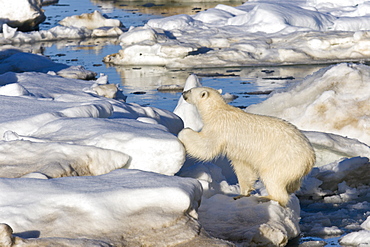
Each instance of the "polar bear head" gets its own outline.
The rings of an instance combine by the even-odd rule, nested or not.
[[[208,106],[215,105],[220,103],[225,104],[225,102],[222,96],[221,95],[222,90],[217,90],[207,87],[196,87],[182,93],[183,97],[185,101],[196,106],[198,109],[203,107],[201,106]]]

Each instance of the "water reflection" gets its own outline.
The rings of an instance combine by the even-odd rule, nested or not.
[[[207,9],[212,8],[221,3],[226,4],[232,6],[236,6],[241,5],[244,1],[198,1],[194,2],[170,1],[172,2],[157,0],[152,1],[150,0],[142,1],[108,0],[91,0],[92,3],[96,5],[101,7],[106,13],[114,9],[122,9],[136,13],[150,14],[153,15],[170,16],[180,14],[186,14],[191,15],[195,14],[200,11],[203,11]]]
[[[190,74],[195,74],[200,78],[202,85],[224,90],[223,92],[232,94],[238,97],[230,104],[239,107],[244,108],[251,104],[258,103],[268,97],[269,92],[285,87],[294,82],[298,81],[322,68],[328,65],[318,65],[314,66],[310,65],[301,66],[263,67],[216,68],[202,69],[174,70],[170,70],[163,67],[132,67],[118,66],[114,67],[119,75],[122,87],[124,92],[128,97],[127,101],[141,104],[154,106],[169,110],[173,110],[181,93],[177,91],[158,91],[158,88],[168,85],[174,85],[183,86],[187,78]]]
[[[93,50],[96,54],[100,54],[104,47],[108,45],[114,45],[119,46],[119,39],[117,38],[93,38],[95,39],[76,40],[72,40],[62,43],[57,43],[62,47],[69,47],[72,51],[75,50]]]
[[[119,73],[122,80],[122,84],[127,87],[140,89],[141,90],[157,90],[158,87],[166,85],[183,85],[188,77],[192,72],[190,71],[183,71],[169,70],[164,67],[131,67],[117,66],[116,69],[117,73]]]
[[[1,47],[6,49],[6,47],[19,49],[25,52],[28,52],[36,54],[42,54],[48,56],[49,48],[54,51],[54,49],[60,50],[60,54],[64,52],[68,53],[72,53],[74,51],[78,51],[82,50],[89,51],[93,51],[96,55],[100,55],[106,46],[115,46],[117,51],[120,49],[119,42],[119,38],[111,38],[100,38],[78,39],[69,39],[54,41],[27,43],[14,44],[10,45],[5,45]]]
[[[315,72],[321,68],[328,66],[326,65],[315,65],[317,66],[308,65],[306,66],[292,66],[270,67],[249,67],[227,68],[190,69],[184,70],[171,70],[164,67],[146,66],[140,67],[118,66],[114,67],[121,77],[123,85],[128,87],[151,90],[156,89],[161,86],[170,85],[178,85],[183,86],[187,77],[191,74],[196,74],[197,76],[206,80],[217,78],[217,80],[222,80],[236,78],[236,80],[247,80],[242,83],[247,84],[248,82],[253,83],[260,89],[274,89],[285,86],[290,83],[295,81],[300,80],[306,76]]]

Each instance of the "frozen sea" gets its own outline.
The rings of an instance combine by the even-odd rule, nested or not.
[[[331,132],[333,126],[325,126],[312,112],[305,117],[306,108],[312,109],[321,103],[339,110],[340,115],[348,115],[344,108],[352,109],[352,113],[361,102],[368,102],[367,90],[368,68],[363,65],[367,63],[366,59],[354,57],[353,64],[335,66],[335,61],[320,61],[303,64],[299,62],[278,66],[274,64],[254,66],[213,66],[209,68],[167,68],[163,66],[107,64],[103,62],[104,57],[118,52],[121,48],[119,38],[96,38],[94,39],[78,39],[49,42],[38,42],[19,45],[22,49],[31,50],[49,57],[52,61],[69,65],[82,65],[89,70],[107,75],[110,84],[118,84],[127,98],[125,102],[139,104],[144,108],[132,108],[128,110],[134,119],[144,118],[143,123],[153,116],[159,123],[169,115],[160,112],[152,113],[146,106],[173,111],[178,103],[181,93],[187,79],[190,84],[195,82],[188,79],[190,74],[195,74],[202,85],[220,89],[229,94],[230,104],[244,109],[253,104],[262,103],[249,110],[253,112],[265,112],[270,115],[269,109],[273,109],[279,117],[283,117],[308,130],[307,135],[324,157],[321,168],[315,168],[304,185],[305,191],[300,195],[301,217],[300,226],[302,234],[288,242],[288,246],[339,246],[339,239],[349,233],[359,233],[357,239],[361,239],[362,246],[370,246],[366,244],[369,228],[370,191],[368,186],[357,185],[353,176],[361,182],[367,182],[368,159],[364,158],[339,159],[339,157],[369,156],[368,146],[345,138],[349,132],[353,138],[362,137],[361,141],[369,144],[367,129],[363,131],[357,126],[331,134],[310,133],[310,126],[323,125],[322,133]],[[215,7],[219,3],[180,3],[108,1],[68,0],[61,0],[57,3],[44,7],[47,18],[40,26],[40,30],[47,30],[57,25],[59,21],[68,16],[90,13],[97,9],[110,18],[118,19],[134,34],[134,27],[142,26],[150,20],[182,14],[192,15]],[[211,164],[183,170],[181,176],[197,178],[207,190],[200,207],[192,205],[191,209],[198,210],[201,221],[205,228],[216,236],[223,236],[222,222],[223,210],[231,205],[235,206],[234,217],[238,217],[238,210],[244,210],[252,215],[255,204],[251,201],[246,200],[237,205],[231,203],[225,195],[217,195],[217,189],[226,194],[233,194],[235,183],[232,178],[220,176],[218,169]],[[33,143],[52,135],[51,140],[65,143],[65,148],[73,142],[69,139],[79,135],[79,127],[72,133],[63,132],[65,125],[61,122],[42,129],[28,139],[20,133],[8,133],[8,140],[24,138]],[[111,146],[110,142],[115,139],[117,125],[111,121],[106,121],[102,133],[106,138],[99,143],[93,136],[87,136],[85,140],[74,141],[80,146],[96,144],[98,148]],[[149,142],[147,149],[156,149],[161,150],[173,146],[173,154],[181,152],[172,137],[163,133],[163,128],[157,127],[154,135],[165,139],[170,145],[159,147]],[[160,177],[149,177],[134,172],[127,175],[132,183],[136,178],[145,180],[156,188],[161,186],[159,181],[176,184],[178,181]],[[178,200],[182,203],[189,197],[196,203],[201,195],[188,191],[197,191],[197,185],[185,180],[182,186],[185,196]],[[90,181],[92,186],[111,179],[115,184],[102,189],[109,191],[114,187],[120,194],[118,187],[127,185],[117,179],[120,174],[114,172],[98,181]],[[18,80],[26,88],[33,88],[32,75],[25,75]],[[346,91],[354,89],[358,94],[354,103],[347,102]],[[354,88],[348,87],[340,81],[349,76],[355,79]],[[102,125],[81,121],[80,126],[97,130]],[[241,2],[222,2],[219,10],[230,10],[223,5],[240,6]],[[365,13],[369,7],[368,2],[354,1],[353,6],[360,5]],[[50,187],[51,199],[60,192],[57,184]],[[86,203],[99,197],[100,190],[92,193],[91,198],[83,196]],[[359,13],[337,6],[337,12],[348,11],[348,18]],[[321,9],[328,9],[335,14],[335,5],[322,3]],[[127,157],[116,153],[110,153],[111,157],[127,161]],[[150,134],[144,131],[146,126],[135,123],[147,139]],[[320,149],[322,146],[334,148],[330,156]],[[365,32],[353,36],[358,40],[364,39],[369,35]],[[310,44],[322,48],[325,42],[314,40]],[[336,46],[348,38],[340,39],[338,33],[338,39],[331,37]],[[86,150],[86,158],[92,153],[104,152],[100,150]],[[162,190],[169,196],[177,196],[176,191]],[[280,210],[273,204],[263,209],[275,211]],[[346,173],[350,178],[343,181],[336,177]],[[303,96],[305,95],[322,96],[310,101]],[[72,197],[83,192],[71,188]],[[322,91],[314,93],[310,88],[310,83],[317,91],[321,90],[320,85],[324,85]],[[230,226],[236,232],[243,231],[243,227]],[[133,199],[146,200],[139,197],[140,192],[136,191],[138,197],[128,195]],[[166,91],[167,86],[176,86],[177,89]],[[116,164],[110,164],[110,169],[121,168]],[[130,143],[123,147],[137,146],[142,144]],[[342,182],[336,187],[330,184],[340,180]],[[328,156],[338,158],[326,163]],[[56,97],[41,93],[42,98]],[[150,190],[154,198],[158,197],[155,190]],[[276,90],[280,90],[281,94],[269,95]],[[108,171],[96,171],[96,175],[104,174]],[[356,235],[352,241],[347,239],[348,243],[356,243]],[[319,6],[321,1],[308,1]],[[46,147],[38,144],[42,148],[35,147],[35,152]],[[36,237],[25,233],[20,237]],[[97,205],[96,210],[104,209],[103,205]],[[84,88],[89,86],[82,83],[77,87]],[[59,182],[67,187],[68,180]],[[166,174],[165,169],[154,172]],[[11,193],[18,193],[16,185]],[[122,106],[116,106],[123,115]],[[220,214],[220,218],[213,217],[215,213]],[[52,133],[60,127],[60,133]],[[48,147],[54,151],[54,143]],[[318,189],[320,181],[325,185]],[[335,94],[334,100],[330,99],[331,94]],[[54,106],[58,111],[63,106]],[[260,207],[254,212],[263,212]],[[116,136],[127,140],[127,136]],[[118,205],[112,203],[113,207],[119,209]],[[160,29],[160,23],[153,22]],[[156,159],[151,156],[142,159]],[[131,166],[141,165],[139,161]],[[123,218],[132,212],[125,212]],[[176,160],[177,164],[181,164],[182,160]],[[365,127],[368,120],[364,117]],[[293,209],[297,202],[293,200]],[[211,205],[220,205],[213,209]],[[231,185],[223,187],[226,182]],[[33,189],[37,191],[36,183]],[[73,219],[73,214],[67,217]],[[109,230],[114,233],[114,227]],[[288,37],[291,32],[287,30]]]

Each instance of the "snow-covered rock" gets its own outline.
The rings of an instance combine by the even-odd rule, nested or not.
[[[43,22],[46,18],[44,12],[41,8],[42,4],[42,0],[11,0],[13,1],[5,0],[0,0],[0,24],[6,23],[9,26],[18,28],[18,30],[25,31],[33,30],[38,27],[39,24]]]

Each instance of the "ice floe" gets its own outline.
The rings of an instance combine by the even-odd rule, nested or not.
[[[234,7],[221,4],[193,15],[178,15],[157,19],[152,19],[143,27],[132,28],[120,37],[122,48],[119,52],[105,57],[105,62],[130,65],[159,65],[172,68],[197,67],[243,66],[278,64],[296,64],[327,63],[341,61],[357,61],[369,58],[368,46],[369,40],[368,30],[370,26],[368,11],[361,6],[351,5],[346,2],[346,6],[310,1],[306,3],[302,1],[249,1],[240,6]],[[329,12],[327,6],[333,6]],[[140,36],[144,33],[151,36]]]
[[[190,241],[199,236],[200,226],[196,219],[202,192],[200,184],[194,179],[169,176],[135,170],[119,169],[108,174],[99,176],[75,177],[56,179],[32,179],[28,178],[10,179],[0,178],[1,195],[0,212],[2,221],[9,225],[18,238],[16,243],[5,246],[20,246],[19,242],[32,243],[39,246],[49,238],[57,238],[49,244],[54,245],[60,242],[66,246],[86,246],[94,240],[102,246],[138,246],[142,245],[153,246],[166,246],[179,244]],[[87,239],[85,244],[76,245],[81,238]],[[19,238],[34,238],[27,241]]]
[[[369,145],[370,143],[370,119],[369,114],[370,96],[368,92],[370,91],[370,71],[369,66],[343,63],[323,69],[286,89],[276,92],[268,99],[262,103],[248,107],[247,111],[263,114],[277,116],[285,119],[295,124],[304,130],[317,131],[332,133],[356,139]]]
[[[95,80],[96,74],[79,66],[73,67],[55,63],[44,57],[4,47],[0,54],[0,102],[2,109],[0,116],[0,185],[2,193],[0,203],[0,245],[17,247],[23,245],[46,246],[59,244],[65,246],[137,246],[239,246],[283,246],[302,232],[304,236],[341,237],[340,243],[347,245],[367,245],[369,241],[369,142],[369,66],[347,63],[327,67],[284,89],[276,91],[264,102],[246,109],[251,112],[281,117],[290,121],[302,129],[313,145],[318,157],[317,165],[305,179],[300,191],[293,195],[287,208],[283,208],[273,201],[261,203],[256,199],[267,194],[263,184],[257,181],[255,193],[250,197],[233,200],[239,189],[232,170],[226,160],[221,158],[211,163],[200,163],[186,158],[184,148],[175,136],[184,126],[199,130],[203,125],[195,109],[180,98],[174,113],[155,108],[125,103],[120,91],[104,74]],[[66,26],[58,26],[47,30],[22,33],[4,23],[0,44],[28,43],[67,39],[79,39],[103,36],[120,36],[122,50],[105,58],[106,62],[129,65],[159,65],[169,67],[194,67],[245,66],[265,64],[328,63],[339,61],[366,61],[369,56],[369,4],[365,1],[310,0],[306,1],[249,1],[238,7],[220,5],[194,15],[178,15],[150,21],[144,27],[131,27],[125,34],[116,20],[107,19],[97,12],[72,18],[72,22],[65,20]],[[198,78],[192,74],[185,83],[184,91],[200,85]],[[103,27],[97,26],[96,20],[103,20]],[[83,24],[77,23],[75,19],[83,19]]]
[[[95,29],[103,27],[118,27],[122,26],[122,23],[117,19],[110,19],[106,18],[98,11],[94,11],[93,13],[83,14],[78,16],[76,15],[67,17],[60,21],[59,24],[65,26],[80,27],[84,27],[90,29]]]
[[[46,18],[44,12],[41,8],[42,4],[42,0],[16,0],[12,1],[2,0],[0,2],[1,7],[0,10],[0,30],[6,31],[8,25],[9,26],[16,28],[22,31],[27,31],[36,29],[40,23],[42,23]],[[5,24],[5,29],[3,25],[3,24]]]

